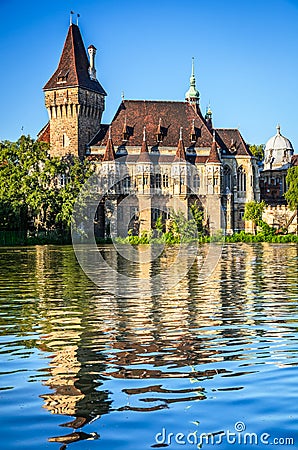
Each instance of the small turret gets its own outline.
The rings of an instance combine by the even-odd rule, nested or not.
[[[104,158],[103,156],[103,161],[115,161],[115,152],[111,134],[112,129],[111,125],[109,128],[109,132],[108,139],[105,151]]]
[[[196,82],[194,72],[194,58],[192,58],[192,71],[190,79],[190,87],[188,91],[187,91],[185,95],[185,99],[190,103],[195,105],[199,105],[199,101],[200,97],[199,91],[196,88]]]
[[[213,141],[211,147],[209,156],[206,162],[209,163],[217,164],[221,164],[217,148],[215,131],[213,131]]]
[[[179,161],[185,161],[186,159],[186,155],[185,150],[182,133],[184,128],[180,127],[179,141],[176,153],[174,160],[174,162]]]
[[[144,126],[143,131],[143,139],[140,154],[138,158],[138,162],[150,162],[150,158],[147,141],[146,132],[146,126]]]
[[[97,49],[92,45],[91,44],[88,48],[89,60],[89,70],[88,68],[89,75],[91,80],[96,80],[96,76],[95,61],[95,57]]]

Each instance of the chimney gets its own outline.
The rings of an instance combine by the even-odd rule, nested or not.
[[[92,45],[91,44],[88,48],[89,60],[89,70],[88,68],[89,75],[91,80],[96,80],[96,75],[95,62],[96,48]]]

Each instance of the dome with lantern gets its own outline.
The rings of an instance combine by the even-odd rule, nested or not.
[[[280,125],[277,125],[277,133],[267,141],[264,152],[264,170],[281,170],[289,168],[291,164],[291,161],[294,151],[293,147],[289,139],[282,135],[280,129]]]

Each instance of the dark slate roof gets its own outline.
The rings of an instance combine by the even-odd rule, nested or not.
[[[78,25],[72,24],[69,28],[58,66],[56,70],[43,89],[46,90],[79,86],[99,93],[106,96],[106,93],[100,84],[97,80],[91,80],[88,73],[89,63],[86,51]],[[59,82],[59,78],[63,80]]]
[[[179,137],[180,127],[183,127],[184,144],[187,146],[193,146],[190,138],[193,120],[197,136],[197,140],[194,147],[211,147],[212,141],[212,134],[206,125],[204,118],[187,102],[136,100],[123,100],[120,105],[112,121],[113,133],[113,141],[115,146],[119,146],[123,144],[123,130],[125,124],[129,137],[125,146],[141,146],[143,138],[143,127],[146,126],[147,143],[149,147],[158,146],[157,137],[158,131],[162,130],[162,139],[161,146],[170,147],[177,147]],[[95,137],[90,143],[90,145],[105,145],[107,140],[107,135],[104,136],[99,132],[97,143]]]
[[[37,136],[37,139],[38,141],[50,143],[50,122],[48,122],[40,131]]]
[[[227,150],[227,154],[238,155],[246,155],[252,156],[247,145],[238,129],[216,129],[216,141],[222,149]]]

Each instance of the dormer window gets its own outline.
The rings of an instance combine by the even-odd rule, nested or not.
[[[57,78],[57,82],[60,83],[65,83],[67,80],[69,72],[69,70],[61,70],[58,75]]]
[[[231,139],[230,150],[233,154],[234,153],[237,151],[237,145],[233,138]]]
[[[122,140],[123,144],[127,144],[126,143],[129,139],[129,137],[133,135],[134,128],[130,126],[127,125],[126,116],[125,118],[124,125],[122,131]]]
[[[123,130],[122,135],[122,140],[125,144],[127,142],[129,138],[129,134],[126,126]]]
[[[195,121],[193,118],[191,129],[190,136],[190,140],[192,144],[195,144],[197,140],[197,135],[195,125]]]
[[[167,128],[163,126],[162,125],[162,121],[160,117],[158,127],[157,126],[156,138],[157,144],[163,143],[162,142],[164,138],[167,134]]]

